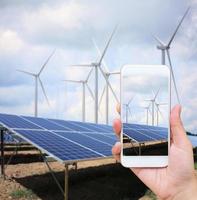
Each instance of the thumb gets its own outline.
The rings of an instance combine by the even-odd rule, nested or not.
[[[189,144],[189,139],[188,139],[184,128],[180,117],[181,111],[181,107],[180,105],[176,105],[172,110],[171,112],[170,121],[171,134],[172,142],[173,143],[178,147],[183,148]]]

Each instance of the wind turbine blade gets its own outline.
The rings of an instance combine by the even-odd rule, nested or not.
[[[135,96],[133,96],[129,101],[129,102],[127,103],[128,107],[133,100]]]
[[[190,6],[186,11],[178,25],[175,30],[167,46],[170,47],[171,44],[178,30],[186,16],[190,9]]]
[[[70,82],[77,83],[81,83],[83,81],[71,80],[62,80],[65,82]]]
[[[160,89],[160,87],[157,91],[157,92],[154,97],[154,101],[156,99],[159,93]]]
[[[160,109],[159,110],[159,106],[158,108],[157,106],[159,114],[161,115],[162,119],[164,119],[164,117]]]
[[[35,76],[35,74],[33,74],[33,73],[22,70],[16,70],[16,71],[27,74],[28,75]]]
[[[155,40],[162,46],[165,46],[164,42],[161,41],[157,36],[153,35],[152,35]]]
[[[102,92],[99,102],[99,109],[102,101],[102,99],[103,97],[106,89],[106,84]]]
[[[169,105],[166,103],[159,103],[159,105]]]
[[[88,74],[87,79],[86,77],[86,81],[88,81],[93,70],[93,67]]]
[[[99,68],[105,79],[111,91],[117,102],[118,104],[119,102],[119,100],[117,96],[116,95],[116,94],[111,85],[104,72],[102,68],[99,66]]]
[[[113,37],[117,29],[117,25],[116,25],[110,37],[104,50],[99,61],[99,64],[101,64],[104,57],[108,48]]]
[[[39,76],[38,79],[43,93],[48,104],[50,107],[50,104],[47,96],[46,93],[44,86]]]
[[[92,67],[92,64],[77,64],[75,65],[69,65],[69,67]]]
[[[128,110],[132,118],[132,113],[130,107],[128,105]]]
[[[120,71],[115,71],[113,72],[108,73],[111,75],[120,75]]]
[[[94,94],[93,93],[91,89],[87,83],[86,84],[87,88],[93,100],[95,100]]]
[[[47,59],[41,68],[38,74],[38,77],[40,75],[49,61],[54,54],[56,50],[55,48],[53,51]]]
[[[100,57],[102,56],[101,52],[94,38],[92,38],[92,41]],[[103,60],[103,65],[104,67],[106,72],[109,72],[109,69],[104,59]]]
[[[169,50],[167,50],[167,54],[170,66],[170,69],[172,77],[175,90],[178,102],[180,105],[180,100],[177,88],[174,74],[171,61]]]

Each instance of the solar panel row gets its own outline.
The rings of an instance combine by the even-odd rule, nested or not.
[[[114,134],[111,126],[94,124],[92,123],[85,123],[72,121],[68,121],[53,119],[36,118],[32,117],[20,116],[5,114],[0,114],[0,124],[7,128],[11,131],[15,133],[28,142],[32,144],[44,152],[62,162],[69,161],[84,160],[111,156],[111,149],[113,145],[117,139]],[[163,140],[167,140],[167,128],[135,124],[124,124],[123,132],[128,137],[137,142],[142,142]],[[195,146],[197,146],[197,137],[190,137],[190,138]]]

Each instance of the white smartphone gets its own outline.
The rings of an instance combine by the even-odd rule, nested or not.
[[[128,167],[164,167],[168,165],[168,157],[170,138],[169,117],[171,101],[170,93],[171,79],[169,67],[165,65],[124,65],[121,70],[121,119],[122,123],[121,134],[121,141],[122,145],[121,156],[121,162],[123,166]]]

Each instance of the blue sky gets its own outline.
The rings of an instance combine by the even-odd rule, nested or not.
[[[178,87],[183,107],[183,116],[185,127],[191,131],[196,132],[197,122],[196,116],[197,102],[197,93],[195,88],[197,80],[197,61],[196,57],[197,53],[197,4],[195,0],[169,0],[163,1],[159,0],[139,1],[135,0],[115,1],[110,0],[92,1],[93,0],[43,1],[34,0],[27,1],[23,0],[19,1],[3,0],[0,3],[0,71],[1,75],[0,80],[0,111],[10,113],[33,115],[34,97],[34,82],[32,78],[16,72],[16,69],[22,69],[34,72],[37,72],[50,53],[56,48],[57,50],[55,54],[43,72],[41,76],[50,100],[50,108],[47,104],[41,91],[39,91],[39,116],[61,118],[77,120],[81,120],[81,94],[82,90],[80,85],[72,84],[65,84],[62,80],[67,78],[72,79],[84,79],[90,69],[85,69],[69,68],[68,65],[96,61],[99,56],[90,38],[94,37],[100,49],[102,50],[116,23],[120,24],[107,53],[105,57],[105,61],[112,72],[114,70],[119,70],[122,65],[127,64],[160,64],[160,53],[156,48],[156,43],[150,34],[154,33],[164,41],[168,41],[175,27],[188,6],[192,6],[191,10],[180,29],[171,47],[172,60]],[[87,121],[93,121],[93,102],[87,91]],[[116,102],[111,94],[110,96],[110,122],[117,116],[115,109]],[[117,76],[113,76],[110,80],[117,94],[119,94],[119,80]],[[105,105],[103,99],[100,110],[99,121],[104,123],[105,119]],[[99,94],[100,96],[105,83],[100,74],[99,83]],[[94,88],[93,82],[94,78],[92,73],[89,84],[92,89]],[[174,105],[177,100],[174,97]]]

